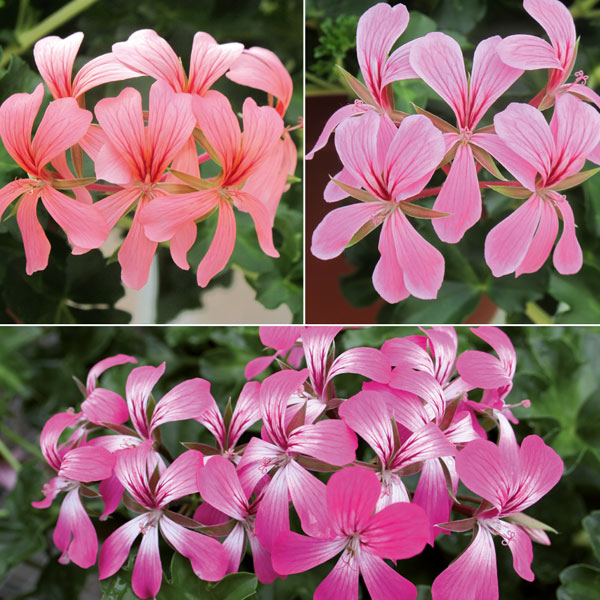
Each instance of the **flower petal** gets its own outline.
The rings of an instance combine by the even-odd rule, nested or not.
[[[26,259],[26,272],[29,276],[36,271],[43,270],[47,267],[50,250],[50,244],[43,229],[40,224],[37,215],[37,206],[39,194],[35,193],[33,194],[27,194],[22,198],[17,210],[17,222],[22,236]]]
[[[289,531],[280,534],[275,541],[272,553],[273,566],[278,573],[285,575],[307,571],[325,562],[340,552],[345,546],[345,539],[328,540],[305,536]]]
[[[56,36],[46,36],[35,43],[33,50],[34,60],[42,78],[47,85],[54,99],[72,96],[72,89],[71,85],[73,65],[84,36],[83,32],[77,32],[63,39]]]
[[[126,397],[132,422],[139,435],[143,438],[149,438],[149,429],[147,415],[146,411],[149,398],[153,388],[165,371],[165,362],[157,367],[147,366],[137,367],[132,370],[127,378],[126,387]]]
[[[554,264],[559,273],[565,275],[577,273],[581,269],[583,261],[582,252],[575,233],[575,225],[573,213],[570,204],[561,197],[554,195],[553,199],[561,214],[563,219],[563,230],[561,236],[554,252],[553,259]]]
[[[512,35],[507,37],[499,44],[498,51],[499,55],[504,63],[513,67],[526,70],[546,69],[561,69],[562,66],[555,49],[546,41],[534,36],[528,35]]]
[[[279,253],[275,248],[273,244],[273,222],[270,214],[267,209],[261,201],[255,197],[242,191],[238,195],[234,197],[234,205],[240,210],[249,214],[253,220],[258,240],[261,248],[266,255],[276,258],[279,257]]]
[[[415,585],[400,574],[377,556],[375,556],[367,551],[360,554],[360,570],[372,600],[385,600],[392,598],[399,600],[415,600],[417,595],[417,589]]]
[[[154,492],[157,505],[161,507],[166,505],[172,501],[197,492],[198,491],[197,478],[198,471],[201,470],[203,463],[203,457],[202,453],[194,450],[188,450],[176,458],[167,468],[162,474],[157,484]]]
[[[359,567],[356,555],[350,553],[346,549],[331,572],[319,585],[315,591],[314,596],[314,600],[336,600],[340,598],[344,598],[344,600],[358,600],[359,582]]]
[[[391,219],[385,219],[383,223],[378,245],[378,249],[380,253],[380,258],[376,265],[372,277],[373,286],[379,295],[388,303],[396,303],[407,298],[409,294],[404,282],[404,275],[396,254],[396,250],[394,242],[394,231]]]
[[[354,461],[356,457],[355,453],[358,445],[358,441],[353,431],[343,422],[333,419],[327,419],[311,424],[303,425],[293,430],[289,437],[288,450],[292,452],[299,452],[334,465],[341,466],[348,464]]]
[[[261,543],[267,550],[271,551],[274,542],[279,534],[290,530],[289,517],[289,496],[285,466],[277,471],[266,488],[258,509],[256,516],[255,527],[256,534]]]
[[[162,567],[159,550],[158,537],[158,527],[155,525],[150,525],[146,530],[143,535],[139,550],[135,562],[132,578],[132,587],[135,594],[142,599],[155,598],[160,589],[162,580]]]
[[[102,480],[111,476],[115,462],[115,458],[113,454],[102,448],[90,446],[83,446],[69,450],[63,457],[59,472],[59,475],[75,481],[86,482],[93,482]]]
[[[94,58],[83,65],[73,80],[73,89],[72,94],[75,98],[95,87],[106,83],[139,77],[141,74],[126,67],[111,53],[107,53]]]
[[[142,514],[129,521],[114,531],[104,542],[100,551],[98,562],[99,576],[100,580],[108,578],[117,572],[121,567],[127,558],[131,549],[132,544],[141,532],[141,527],[148,517],[146,514]]]

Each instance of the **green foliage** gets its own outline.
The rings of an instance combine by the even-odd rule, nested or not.
[[[335,68],[335,64],[342,64],[348,51],[356,46],[356,28],[359,17],[353,16],[340,15],[333,20],[329,17],[324,20],[321,25],[322,34],[319,38],[320,45],[315,50],[314,55],[317,60],[311,69],[315,74],[324,79],[333,81],[337,79],[337,74]]]

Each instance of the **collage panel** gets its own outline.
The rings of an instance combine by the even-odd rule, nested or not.
[[[0,327],[0,597],[8,599],[115,600],[191,598],[221,600],[391,599],[473,600],[594,598],[599,537],[597,501],[600,481],[598,455],[600,328],[596,327],[263,327],[74,327]]]
[[[598,23],[595,5],[554,0],[435,2],[379,3],[351,0],[332,3],[306,0],[306,317],[308,323],[598,323],[600,317],[598,240],[600,136],[599,64]]]
[[[117,3],[86,0],[1,3],[3,52],[0,61],[0,239],[3,257],[0,273],[0,321],[8,323],[302,323],[302,216],[303,6],[301,0],[204,1],[201,6],[190,0],[126,0]]]

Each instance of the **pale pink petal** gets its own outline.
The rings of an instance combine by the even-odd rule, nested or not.
[[[185,91],[185,75],[179,59],[169,44],[153,30],[146,29],[137,31],[130,35],[127,41],[114,44],[112,48],[113,54],[119,61],[129,68],[167,83],[177,92]]]
[[[248,534],[248,538],[252,552],[254,571],[256,574],[259,581],[265,584],[272,583],[280,575],[273,568],[271,555],[263,546],[255,535],[250,532]]]
[[[526,255],[541,217],[543,200],[538,196],[534,194],[516,210],[492,229],[488,234],[485,241],[485,260],[495,277],[499,277],[515,271],[523,261]]]
[[[63,501],[53,536],[53,540],[58,549],[63,553],[59,561],[65,563],[71,561],[82,568],[88,568],[95,563],[98,550],[97,536],[93,525],[81,502],[78,489],[73,489],[67,493]]]
[[[62,39],[56,36],[48,36],[37,41],[33,49],[34,60],[42,78],[45,82],[54,98],[68,97],[72,95],[72,89],[71,82],[73,65],[84,36],[80,31]]]
[[[114,469],[114,473],[125,488],[140,504],[149,509],[155,508],[156,504],[153,491],[151,490],[148,473],[148,468],[153,450],[151,441],[147,441],[132,448],[121,450],[116,454],[117,458]]]
[[[188,450],[176,458],[162,474],[155,488],[155,496],[157,505],[161,507],[166,505],[170,502],[177,499],[198,492],[197,479],[197,472],[202,468],[203,462],[203,454],[194,450]]]
[[[141,532],[141,528],[148,517],[145,513],[129,521],[117,529],[105,540],[100,551],[98,560],[99,578],[101,580],[110,577],[119,570],[127,558],[131,549],[132,544]]]
[[[457,361],[457,369],[462,378],[471,386],[486,389],[495,389],[512,383],[512,379],[504,366],[498,359],[491,355],[484,352],[469,350],[460,355]]]
[[[382,77],[382,85],[386,86],[391,83],[407,79],[417,79],[418,75],[410,65],[410,54],[414,40],[402,45],[393,52],[385,64],[384,71]]]
[[[17,222],[22,235],[26,258],[26,273],[30,275],[35,272],[46,268],[50,251],[50,244],[38,220],[37,213],[38,193],[26,194],[20,201],[17,211]]]
[[[372,278],[374,288],[381,297],[388,303],[396,303],[408,297],[409,293],[405,285],[403,272],[397,257],[394,241],[394,237],[395,233],[390,219],[385,219],[383,223],[378,245],[378,249],[380,253],[380,258],[375,267]]]
[[[370,220],[377,222],[377,214],[384,208],[380,202],[362,202],[333,210],[325,216],[313,233],[311,251],[314,256],[323,260],[327,260],[336,257],[343,251],[357,231]]]
[[[489,528],[498,533],[504,538],[503,542],[509,546],[513,557],[513,567],[519,576],[528,581],[533,581],[536,577],[531,569],[531,565],[533,558],[532,540],[520,526],[512,524],[502,520],[493,520],[488,524]]]
[[[226,551],[218,541],[212,538],[194,531],[189,530],[175,523],[166,517],[162,517],[160,521],[161,532],[167,541],[182,555],[190,560],[194,573],[204,581],[218,581],[223,578],[227,570],[228,559]]]
[[[554,194],[553,199],[562,216],[563,222],[563,230],[553,255],[553,261],[556,268],[561,274],[565,275],[577,273],[581,269],[583,261],[582,251],[576,236],[574,217],[570,204],[560,196]]]
[[[343,466],[354,461],[358,441],[353,431],[344,423],[338,420],[328,419],[296,428],[289,437],[288,451],[299,452],[337,466]]]
[[[269,212],[262,202],[255,197],[242,191],[234,197],[234,205],[240,210],[249,214],[253,220],[261,249],[269,256],[277,258],[279,255],[273,244],[273,221]]]
[[[415,371],[403,365],[394,369],[392,377],[389,384],[392,388],[413,394],[425,401],[426,413],[438,419],[444,414],[445,408],[445,400],[443,391],[439,383],[432,375],[426,372]],[[421,415],[415,414],[413,418],[416,417],[419,423],[421,419]],[[413,408],[410,412],[414,412]]]
[[[217,228],[209,249],[198,266],[197,275],[197,282],[200,287],[206,287],[212,278],[218,273],[225,268],[233,251],[236,237],[236,224],[233,210],[229,202],[225,200],[219,200],[219,207]]]
[[[414,340],[406,338],[392,338],[385,341],[381,349],[382,353],[386,355],[390,360],[392,366],[396,366],[400,364],[408,364],[411,368],[428,372],[433,376],[435,372],[433,361],[426,350],[417,344]]]
[[[126,397],[132,422],[138,433],[142,438],[149,438],[149,427],[147,413],[148,400],[153,388],[165,371],[165,362],[157,367],[147,366],[137,367],[132,370],[127,378],[126,387]]]
[[[198,470],[197,477],[200,494],[205,501],[231,517],[241,521],[245,519],[248,513],[249,504],[233,464],[223,456],[215,456],[206,462],[205,466]]]
[[[341,122],[352,116],[363,114],[364,110],[355,104],[351,104],[342,107],[332,114],[327,121],[321,134],[312,149],[306,156],[306,160],[311,160],[316,152],[324,147],[327,143],[331,134]]]
[[[194,378],[185,381],[177,385],[164,395],[156,405],[152,417],[150,425],[150,432],[165,423],[174,421],[192,419],[199,419],[202,415],[211,405],[214,401],[210,393],[210,383],[204,379],[198,378]]]
[[[515,350],[509,336],[500,328],[491,326],[484,326],[482,327],[472,328],[471,331],[481,339],[488,343],[496,352],[510,377],[514,375],[516,367],[516,363],[517,359]]]
[[[434,580],[432,587],[432,594],[433,600],[498,600],[499,596],[495,548],[492,536],[488,530],[479,526],[471,543],[459,557]]]
[[[132,70],[123,65],[112,53],[106,53],[95,58],[84,64],[75,77],[73,81],[72,96],[76,98],[82,94],[93,88],[106,83],[139,77],[141,73]]]
[[[259,334],[261,341],[264,345],[277,350],[287,351],[298,339],[301,333],[301,328],[296,326],[261,326],[259,329]]]
[[[419,76],[451,106],[461,127],[467,126],[468,87],[462,52],[457,42],[446,34],[433,31],[411,45],[410,62],[411,66]]]
[[[175,155],[170,169],[186,173],[200,179],[199,159],[196,142],[192,135],[188,139]],[[165,181],[174,182],[179,182],[179,179],[172,173],[168,173]]]
[[[187,260],[187,254],[195,242],[197,235],[197,225],[193,222],[188,222],[179,227],[171,239],[169,247],[172,259],[178,267],[184,270],[189,270],[189,264]],[[147,230],[145,227],[145,233]]]
[[[503,62],[513,67],[526,70],[531,70],[547,68],[548,69],[561,69],[562,66],[555,49],[546,41],[534,36],[528,35],[511,35],[504,39],[498,46],[498,54]]]
[[[313,568],[325,562],[337,554],[345,547],[346,539],[327,540],[300,535],[289,531],[280,534],[275,541],[272,553],[273,566],[277,572],[283,575],[303,572]]]
[[[150,525],[143,534],[139,550],[135,562],[132,578],[132,587],[135,594],[142,599],[155,598],[161,586],[162,578],[162,567],[159,550],[158,535],[158,529],[157,525]]]
[[[334,568],[329,574],[320,584],[315,591],[314,596],[314,600],[338,600],[343,597],[346,600],[358,600],[358,594],[359,564],[356,555],[352,554],[346,550],[339,559]]]
[[[393,237],[398,261],[402,268],[404,276],[404,283],[407,289],[413,296],[423,299],[433,299],[437,297],[437,293],[442,284],[444,273],[444,259],[440,252],[430,244],[415,230],[406,217],[401,211],[396,210],[389,217],[393,230]]]
[[[112,473],[115,462],[115,458],[111,453],[104,449],[91,446],[82,446],[68,451],[63,457],[58,476],[62,476],[72,480],[84,482],[93,482],[108,478]]]
[[[382,559],[367,552],[360,554],[360,570],[372,600],[388,600],[390,597],[398,600],[415,600],[417,595],[417,589],[415,585],[401,575],[386,563]]]
[[[270,551],[277,536],[281,533],[290,529],[289,518],[289,497],[286,473],[286,468],[284,467],[276,472],[271,481],[267,486],[261,501],[256,515],[255,528],[256,534],[263,546]]]
[[[348,197],[348,193],[340,188],[333,180],[341,182],[356,188],[360,188],[362,185],[362,180],[353,175],[345,166],[341,171],[334,176],[327,184],[324,191],[324,200],[329,203],[338,201]]]
[[[119,507],[123,494],[124,488],[114,474],[108,478],[101,481],[99,487],[98,491],[104,503],[104,509],[99,518],[101,522],[105,520]]]

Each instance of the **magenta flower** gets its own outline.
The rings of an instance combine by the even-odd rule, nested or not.
[[[295,347],[295,344],[299,337],[302,330],[301,326],[261,326],[259,329],[259,335],[262,343],[266,346],[276,350],[275,354],[268,356],[261,356],[251,360],[247,365],[245,369],[245,375],[247,379],[252,379],[269,367],[276,358],[282,355],[288,355],[288,359],[294,367],[298,367],[303,353],[300,347]]]
[[[386,600],[390,598],[401,600],[415,600],[417,593],[416,587],[387,564],[384,559],[398,560],[414,556],[422,551],[427,539],[428,523],[427,516],[419,506],[408,503],[395,503],[379,512],[374,512],[382,488],[375,473],[361,467],[349,467],[332,475],[327,485],[326,509],[331,529],[331,537],[327,539],[303,536],[292,532],[281,533],[275,541],[272,554],[273,566],[278,573],[289,574],[306,571],[343,552],[335,567],[316,589],[314,596],[315,600],[335,599],[358,600],[358,577],[362,574],[371,598],[375,600]]]
[[[541,112],[530,105],[513,103],[504,111],[494,117],[496,136],[489,134],[477,134],[477,142],[501,162],[523,187],[513,191],[522,192],[521,198],[528,198],[516,211],[493,228],[487,236],[485,244],[485,258],[495,278],[514,272],[516,276],[537,271],[548,258],[558,232],[559,214],[563,222],[563,231],[553,255],[554,265],[561,275],[577,273],[582,265],[582,252],[576,237],[573,212],[565,197],[558,192],[577,184],[570,179],[581,170],[587,157],[600,141],[600,115],[590,106],[567,94],[557,97],[552,122],[548,125]]]
[[[407,8],[402,4],[392,6],[382,2],[371,7],[360,17],[357,28],[356,41],[358,61],[367,88],[353,78],[357,93],[360,91],[361,100],[338,109],[328,120],[314,147],[306,156],[307,161],[312,159],[315,153],[326,145],[330,135],[337,126],[348,118],[370,111],[393,113],[393,94],[391,88],[391,82],[418,77],[409,64],[409,54],[413,41],[403,45],[387,56],[398,38],[408,26],[409,16]]]
[[[190,560],[193,569],[197,576],[206,581],[218,581],[225,575],[227,564],[227,554],[219,542],[211,538],[186,528],[177,522],[177,515],[169,511],[167,507],[170,502],[197,491],[196,473],[202,466],[202,453],[190,450],[182,454],[164,471],[155,484],[151,482],[152,463],[149,459],[152,451],[151,442],[147,441],[138,447],[118,452],[115,473],[119,480],[137,504],[140,515],[120,527],[107,538],[101,549],[98,563],[100,579],[105,579],[118,571],[128,557],[132,544],[139,535],[143,535],[133,571],[132,580],[133,591],[140,598],[155,598],[161,588],[162,568],[159,550],[158,530],[175,550]]]
[[[256,514],[262,498],[261,494],[251,503],[249,499],[253,492],[243,489],[235,468],[225,457],[216,456],[207,460],[205,466],[198,471],[198,488],[205,502],[233,519],[237,522],[223,543],[228,555],[228,561],[227,573],[237,572],[244,553],[247,540],[251,547],[254,567],[255,572],[262,583],[272,583],[278,575],[273,569],[270,554],[261,543],[255,533],[255,522]]]
[[[85,250],[99,247],[107,238],[109,229],[104,218],[96,205],[86,204],[68,196],[57,189],[61,180],[46,166],[82,139],[91,123],[92,115],[89,111],[81,109],[73,98],[62,98],[49,104],[32,141],[31,137],[33,124],[42,102],[44,93],[43,84],[39,84],[32,94],[14,94],[5,101],[0,108],[0,136],[8,153],[28,175],[28,179],[18,179],[9,183],[0,190],[0,219],[8,207],[17,197],[21,197],[17,210],[17,220],[23,240],[27,262],[26,271],[28,275],[47,267],[50,245],[37,217],[37,204],[40,197],[44,206],[50,215],[65,232],[71,245]]]
[[[303,529],[318,535],[327,531],[328,525],[323,507],[326,486],[303,466],[302,462],[311,463],[311,457],[321,464],[343,466],[354,461],[357,444],[357,437],[342,421],[331,419],[322,420],[315,423],[305,423],[301,411],[295,406],[292,412],[288,410],[288,402],[302,387],[307,377],[307,370],[299,372],[286,369],[265,379],[261,386],[260,396],[263,425],[262,439],[257,437],[251,439],[238,466],[238,472],[244,489],[252,492],[265,474],[274,470],[271,482],[267,485],[256,516],[256,535],[265,548],[270,551],[274,540],[281,531],[289,530],[289,497],[301,520]]]
[[[446,34],[434,32],[414,42],[410,55],[410,63],[415,72],[450,105],[456,117],[458,127],[453,127],[436,118],[436,123],[443,122],[448,152],[455,152],[448,176],[432,208],[449,216],[433,220],[433,227],[442,241],[455,243],[462,239],[464,233],[481,218],[481,197],[475,162],[477,158],[487,169],[490,163],[485,161],[473,135],[478,124],[492,104],[513,84],[523,71],[510,67],[503,63],[496,51],[502,39],[497,35],[482,41],[475,50],[471,77],[467,80],[462,52],[458,43]]]
[[[529,581],[533,581],[534,575],[530,567],[533,556],[532,544],[528,529],[521,526],[521,522],[528,523],[520,513],[535,503],[556,485],[563,473],[563,463],[559,456],[537,436],[531,435],[525,438],[520,448],[516,447],[512,453],[488,441],[478,440],[469,443],[456,457],[456,469],[461,479],[468,488],[481,496],[488,504],[483,503],[470,520],[458,523],[461,531],[474,527],[475,532],[473,541],[461,556],[435,579],[432,590],[434,600],[498,600],[498,585],[493,535],[500,535],[511,550],[513,557],[513,566],[518,575]]]
[[[380,259],[373,274],[373,285],[386,302],[395,303],[411,295],[424,299],[434,299],[443,281],[444,259],[440,252],[423,239],[409,222],[406,215],[419,214],[426,210],[405,201],[423,189],[445,154],[445,145],[442,135],[425,116],[417,115],[408,116],[397,129],[388,116],[369,112],[359,119],[350,119],[340,124],[336,131],[335,141],[337,150],[348,176],[344,182],[344,192],[335,199],[351,194],[363,202],[336,209],[329,213],[314,231],[311,252],[320,259],[330,259],[339,255],[354,238],[360,239],[379,225],[383,223],[379,243]]]
[[[97,536],[93,525],[81,502],[80,493],[82,482],[94,482],[106,479],[111,476],[115,462],[114,456],[104,449],[83,445],[75,448],[70,444],[59,446],[57,442],[66,428],[76,426],[81,415],[72,412],[55,414],[47,421],[42,430],[40,440],[40,447],[47,462],[59,475],[43,486],[44,500],[31,503],[36,508],[48,508],[60,492],[66,492],[53,535],[53,542],[62,553],[59,562],[66,564],[71,560],[80,567],[87,568],[95,564],[98,547]]]
[[[98,178],[120,185],[123,189],[101,200],[97,205],[103,213],[111,228],[136,204],[136,210],[131,227],[118,253],[124,285],[138,290],[145,285],[157,243],[146,237],[139,216],[143,208],[155,198],[165,196],[170,200],[169,195],[159,187],[168,166],[182,146],[186,143],[194,128],[194,119],[191,109],[189,96],[175,93],[163,82],[156,82],[151,86],[147,127],[144,127],[141,93],[132,88],[126,88],[115,98],[106,98],[98,102],[95,109],[97,118],[107,137],[95,161],[96,173]],[[174,260],[178,261],[177,244],[173,242],[171,249]]]

